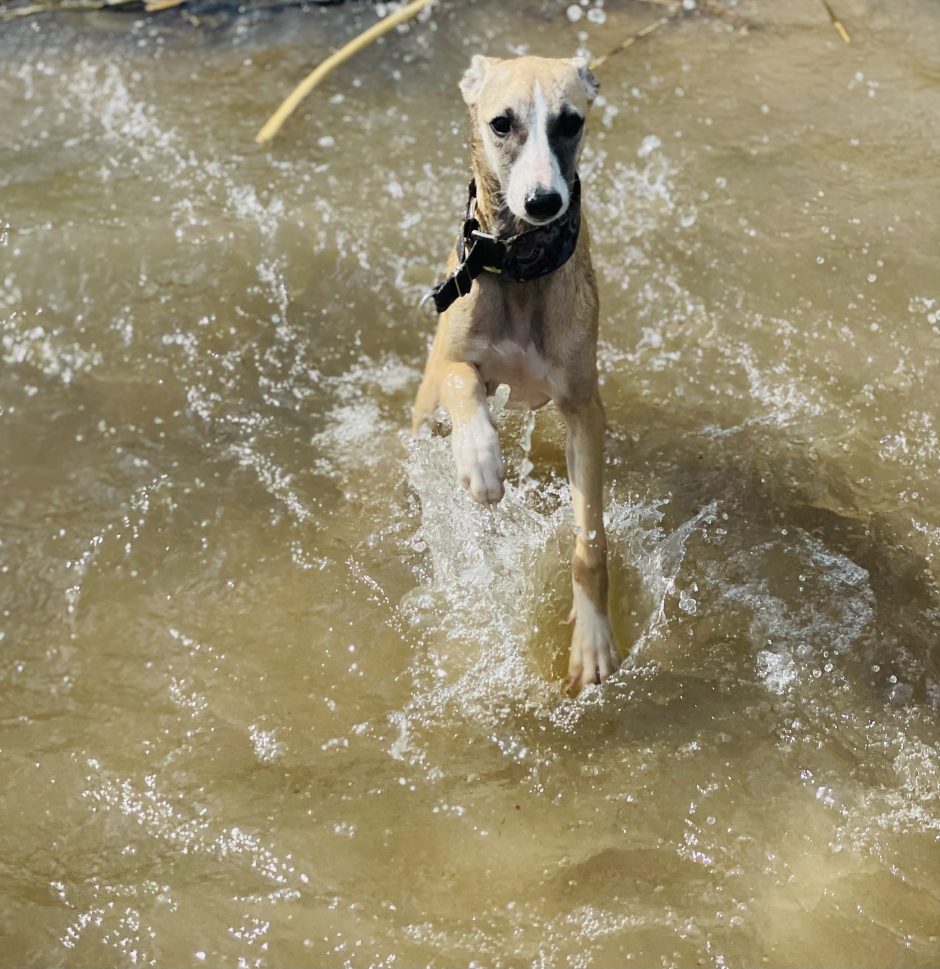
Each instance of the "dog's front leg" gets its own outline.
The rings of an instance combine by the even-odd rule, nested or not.
[[[475,366],[465,363],[451,362],[447,364],[441,382],[441,400],[450,417],[452,425],[452,445],[459,481],[471,494],[479,503],[496,503],[503,497],[505,476],[498,438],[486,401],[485,387],[479,372]]]
[[[571,565],[573,592],[572,617],[574,624],[569,664],[568,687],[579,689],[588,684],[601,682],[618,669],[620,662],[608,614],[607,546],[603,520],[603,442],[605,416],[596,386],[590,397],[577,403],[565,402],[560,405],[567,425],[567,463],[573,502],[576,536]]]

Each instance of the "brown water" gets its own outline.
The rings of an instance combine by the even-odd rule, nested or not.
[[[734,20],[689,16],[605,65],[583,171],[601,287],[614,623],[629,661],[610,683],[573,700],[563,694],[570,522],[559,417],[548,407],[531,430],[516,414],[499,418],[512,484],[495,514],[477,507],[456,487],[447,440],[411,444],[403,434],[432,323],[414,304],[439,271],[457,225],[467,172],[458,77],[472,52],[599,53],[656,15],[641,4],[616,3],[573,23],[562,1],[449,3],[340,71],[290,122],[269,153],[251,144],[260,122],[311,64],[376,16],[362,6],[212,18],[194,27],[175,14],[50,17],[0,26],[0,771],[0,963],[5,966],[937,966],[940,962],[938,650],[940,559],[940,10],[928,0],[842,0],[837,5],[856,42],[844,47],[816,1],[739,4]]]

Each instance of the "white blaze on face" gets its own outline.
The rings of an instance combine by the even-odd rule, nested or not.
[[[567,209],[569,202],[569,190],[560,170],[557,158],[551,148],[548,135],[548,109],[540,84],[536,81],[526,123],[527,138],[524,147],[511,169],[507,192],[507,205],[516,217],[532,222],[532,217],[527,215],[525,208],[525,199],[533,195],[554,192],[560,195],[562,202],[561,207],[554,218],[561,216]]]

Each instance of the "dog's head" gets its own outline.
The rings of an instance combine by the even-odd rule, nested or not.
[[[598,83],[583,60],[530,57],[502,60],[475,55],[459,86],[470,109],[479,164],[484,162],[500,188],[505,205],[515,218],[537,225],[547,224],[566,212],[582,146],[586,114],[597,93]]]

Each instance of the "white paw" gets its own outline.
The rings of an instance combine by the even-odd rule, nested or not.
[[[452,435],[452,445],[459,481],[470,493],[475,500],[481,503],[496,503],[503,497],[505,474],[497,434],[486,407],[480,406],[472,417],[465,425],[455,428]]]
[[[579,690],[588,684],[602,683],[620,667],[620,659],[608,616],[587,600],[577,601],[581,597],[577,596],[573,615],[575,623],[571,645],[567,686]]]

